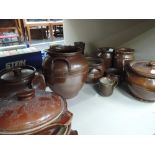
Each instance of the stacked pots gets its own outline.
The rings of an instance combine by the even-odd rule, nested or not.
[[[136,61],[130,62],[130,63],[127,70],[127,78],[128,86],[132,94],[137,98],[141,100],[148,101],[155,101],[155,61],[150,61],[144,60],[146,61]]]
[[[13,134],[17,135],[18,134],[32,134],[53,135],[51,134],[57,135],[62,134],[62,135],[71,133],[71,127],[72,113],[70,113],[67,109],[67,105],[65,100],[57,94],[49,92],[46,92],[43,90],[26,89],[15,94],[17,95],[14,96],[1,101],[0,108],[0,134],[6,135],[7,134],[11,135]]]
[[[88,64],[86,58],[82,55],[81,50],[81,49],[74,46],[52,46],[48,51],[48,55],[49,55],[45,60],[43,64],[43,71],[47,84],[53,91],[62,96],[65,98],[71,98],[77,95],[79,91],[82,87],[86,80],[88,71]]]

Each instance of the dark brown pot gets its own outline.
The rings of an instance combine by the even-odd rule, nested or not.
[[[113,58],[115,49],[110,47],[101,47],[103,48],[98,48],[97,51],[97,57],[102,58],[104,60],[105,66],[105,70],[106,70],[111,67],[112,67],[113,63]]]
[[[46,92],[42,90],[27,89],[20,92],[19,92],[14,96],[5,100],[1,101],[0,108],[0,134],[66,134],[69,132],[71,124],[72,114],[67,109],[67,105],[65,100],[60,96],[52,92]]]
[[[142,100],[149,101],[155,101],[155,61],[132,61],[134,62],[130,62],[130,63],[127,70],[127,80],[129,88],[132,94],[136,97]]]
[[[86,58],[82,55],[81,50],[80,50],[74,46],[54,46],[50,48],[48,52],[49,56],[44,62],[43,65],[43,72],[45,76],[46,81],[50,88],[57,93],[65,98],[72,98],[77,95],[79,91],[82,87],[85,81],[86,81],[88,70],[88,64]]]
[[[89,69],[89,70],[86,82],[89,83],[91,83],[98,82],[96,81],[104,75],[105,68],[103,59],[99,58],[90,57],[86,57],[87,61],[88,61]]]
[[[17,92],[26,88],[32,88],[32,87],[36,89],[45,89],[46,86],[44,78],[42,74],[37,73],[35,68],[31,66],[20,66],[22,67],[18,67],[11,69],[7,69],[1,70],[0,75],[0,98],[5,98],[11,95],[13,95],[17,93]]]
[[[134,49],[128,48],[120,48],[116,49],[114,57],[114,68],[118,68],[116,69],[120,70],[120,72],[124,73],[124,71],[125,71],[128,64],[130,62],[134,60]]]

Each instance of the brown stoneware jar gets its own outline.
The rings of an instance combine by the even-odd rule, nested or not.
[[[103,48],[98,48],[97,51],[97,57],[105,59],[104,60],[105,64],[105,68],[106,70],[111,67],[113,66],[113,58],[115,49],[111,47],[101,47]]]
[[[145,60],[147,61],[136,61],[130,62],[130,63],[127,70],[127,78],[128,86],[132,94],[139,99],[147,101],[155,101],[155,61],[149,61]]]
[[[31,66],[20,66],[22,67],[18,67],[11,69],[5,69],[0,71],[0,99],[5,98],[11,95],[13,95],[19,91],[23,89],[28,88],[42,89],[44,90],[46,86],[45,80],[43,75],[37,72],[35,68]]]
[[[86,80],[88,71],[88,64],[86,59],[82,54],[80,49],[74,46],[52,46],[48,51],[48,56],[43,63],[43,72],[47,83],[52,90],[67,99],[72,98],[77,95],[79,91],[82,87]]]
[[[89,69],[89,70],[86,82],[89,83],[93,83],[97,82],[97,80],[103,76],[105,71],[105,68],[103,59],[99,58],[90,57],[86,57],[87,61],[88,61]]]
[[[128,48],[119,48],[117,49],[116,49],[114,57],[114,68],[117,68],[121,72],[123,73],[125,71],[126,67],[129,62],[134,60],[134,49]]]
[[[10,135],[15,134],[40,134],[45,135],[45,134],[49,135],[56,134],[70,134],[71,127],[72,113],[70,113],[67,109],[67,105],[65,100],[60,96],[52,92],[46,92],[43,90],[26,89],[19,92],[14,96],[1,101],[0,108],[0,134],[6,134]]]

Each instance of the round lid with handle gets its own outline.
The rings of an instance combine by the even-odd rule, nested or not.
[[[7,82],[18,82],[22,80],[26,79],[32,76],[34,76],[34,75],[36,71],[36,69],[34,67],[30,66],[27,65],[27,66],[16,67],[11,69],[5,69],[0,72],[0,81]]]
[[[142,61],[134,61],[130,62],[129,66],[133,71],[142,76],[148,77],[151,78],[155,78],[155,60],[149,60],[151,61],[144,60]]]
[[[52,123],[57,121],[57,120],[64,111],[66,104],[65,100],[61,97],[52,92],[48,92],[41,90],[27,89],[18,93],[14,96],[5,100],[1,101],[0,108],[0,134],[25,134],[30,132],[34,132],[35,130],[39,130],[39,129]]]

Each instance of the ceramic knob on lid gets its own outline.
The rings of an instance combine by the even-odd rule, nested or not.
[[[30,90],[25,90],[18,93],[15,96],[2,101],[1,100],[0,109],[0,134],[30,134],[47,126],[53,123],[57,122],[58,119],[63,113],[66,108],[66,103],[64,99],[54,93],[48,92],[42,91],[44,90],[39,90],[35,91],[34,89],[28,89]]]

